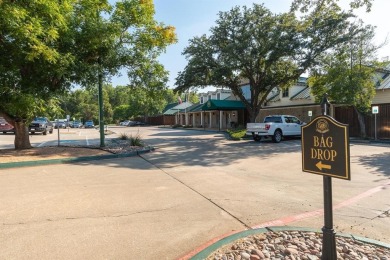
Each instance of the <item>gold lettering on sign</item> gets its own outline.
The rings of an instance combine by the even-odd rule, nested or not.
[[[328,137],[324,138],[323,136],[319,137],[317,136],[313,136],[314,140],[314,147],[319,147],[324,148],[322,147],[331,148],[333,147],[333,139],[332,137]]]
[[[319,137],[320,136],[313,136],[313,144],[315,148],[311,148],[311,159],[315,159],[329,161],[334,161],[336,156],[337,156],[337,152],[338,151],[330,149],[333,147],[333,139],[332,137],[328,137],[324,138],[323,136]]]
[[[334,161],[336,156],[337,156],[337,152],[335,150],[325,149],[319,149],[311,148],[311,157],[312,159],[316,159],[330,161]]]

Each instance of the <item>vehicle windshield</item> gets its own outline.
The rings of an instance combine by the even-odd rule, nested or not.
[[[278,123],[282,123],[282,120],[280,116],[269,116],[264,119],[264,123],[271,123],[269,122]]]
[[[38,117],[34,118],[34,121],[45,121],[45,118],[43,117]]]

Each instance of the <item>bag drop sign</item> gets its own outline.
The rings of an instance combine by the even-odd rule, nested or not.
[[[323,115],[317,117],[308,124],[302,127],[302,171],[333,177],[350,180],[349,140],[348,125],[340,123],[328,116]]]

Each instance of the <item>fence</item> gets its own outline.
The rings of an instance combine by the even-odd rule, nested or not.
[[[140,117],[135,119],[136,121],[140,121],[151,125],[174,125],[175,123],[175,116],[173,115],[156,115],[158,116],[154,116]]]
[[[352,107],[343,106],[335,107],[335,119],[342,123],[349,124],[349,133],[351,137],[360,137],[360,128],[358,120],[357,114]],[[376,123],[377,139],[390,139],[390,104],[381,104],[379,105],[375,105],[379,107],[379,112],[376,116]],[[375,115],[371,114],[364,117],[365,122],[366,130],[368,137],[374,139],[375,137]]]

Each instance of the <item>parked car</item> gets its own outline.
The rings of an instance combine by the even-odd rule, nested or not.
[[[73,121],[73,123],[71,125],[72,128],[80,128],[84,125],[79,121]]]
[[[121,126],[127,126],[127,125],[129,122],[129,120],[124,120],[126,121],[122,121],[118,124]]]
[[[132,126],[136,126],[136,124],[137,126],[136,121],[128,121],[127,125],[125,125],[129,127]]]
[[[0,132],[3,132],[5,134],[8,132],[13,132],[11,133],[15,132],[15,131],[14,127],[10,124],[2,117],[0,117]]]
[[[53,133],[53,124],[45,117],[37,117],[30,123],[29,128],[29,132],[31,132],[31,134],[36,134],[34,133],[39,132],[45,135],[49,132],[50,134]]]
[[[62,129],[66,128],[66,122],[64,121],[54,121],[54,122],[53,124],[55,129],[59,128],[61,129],[62,127]]]
[[[94,128],[94,124],[92,120],[89,120],[85,122],[84,127],[87,128]]]
[[[297,118],[293,116],[287,115],[271,115],[264,118],[264,123],[247,123],[247,135],[251,135],[255,141],[260,141],[262,137],[271,137],[274,142],[279,143],[284,136],[301,136],[301,126],[305,124]]]

